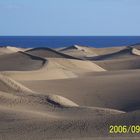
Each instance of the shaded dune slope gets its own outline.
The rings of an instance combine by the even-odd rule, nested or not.
[[[67,47],[59,49],[58,51],[62,52],[69,55],[84,59],[86,59],[86,57],[90,57],[104,55],[111,53],[117,53],[115,52],[120,51],[126,48],[127,47],[118,47],[102,48],[98,48],[83,46],[74,45],[74,46]]]
[[[125,48],[125,49],[112,53],[108,54],[110,53],[103,55],[96,56],[88,59],[91,60],[97,60],[95,61],[100,60],[106,60],[119,59],[133,57],[133,56],[136,57],[137,56],[136,53],[137,51],[138,53],[138,49],[136,52],[136,49],[134,48]]]
[[[101,55],[95,57],[89,58],[88,59],[92,61],[101,67],[105,69],[110,71],[113,70],[118,70],[135,69],[139,69],[140,67],[140,50],[139,50],[135,48],[127,47],[129,48],[126,48],[117,52],[109,54]]]
[[[73,50],[73,49],[76,50],[82,50],[79,48],[83,48],[77,45],[72,45],[74,46],[71,46],[60,49],[58,50],[60,51]]]
[[[31,55],[24,52],[17,52],[15,53],[3,55],[0,56],[0,71],[22,71],[26,70],[25,71],[38,69],[42,67],[46,61],[45,59]]]
[[[24,52],[27,52],[32,55],[40,56],[41,57],[54,58],[58,58],[73,59],[79,59],[74,57],[73,57],[59,52],[49,48],[33,48],[35,49],[31,49]]]
[[[105,69],[110,71],[115,70],[124,70],[131,69],[129,70],[134,69],[139,69],[140,67],[140,57],[138,56],[134,57],[136,56],[124,59],[110,60],[97,61],[93,61],[94,63]]]
[[[96,54],[101,55],[102,55],[114,53],[122,50],[128,48],[125,46],[119,46],[121,47],[118,46],[116,47],[112,47],[98,48],[91,48],[93,52],[94,51]]]
[[[63,52],[67,51],[65,52],[70,51],[75,51],[73,50],[77,51],[80,51],[81,53],[84,52],[90,52],[90,49],[92,48],[85,46],[74,45],[72,46],[67,47],[60,49],[58,50],[62,52]]]
[[[93,63],[89,61],[85,61],[73,59],[55,58],[48,58],[44,60],[48,62],[45,62],[45,63],[42,68],[37,70],[19,71],[3,71],[3,74],[7,75],[16,80],[31,80],[29,79],[38,80],[46,80],[57,79],[74,78],[79,76],[84,73],[96,71],[104,71],[106,70],[96,64]]]
[[[97,54],[93,51],[92,50],[90,47],[83,46],[73,45],[75,46],[66,47],[59,50],[61,52],[69,55],[83,59],[85,59],[85,57],[90,56],[96,56]]]

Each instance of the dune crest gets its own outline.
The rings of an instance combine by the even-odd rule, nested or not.
[[[12,46],[7,46],[5,47],[11,51],[11,52],[15,52],[22,51],[26,50],[26,49],[14,47]]]
[[[20,84],[14,80],[6,76],[7,75],[0,74],[0,82],[4,83],[4,84],[12,90],[9,91],[14,90],[16,92],[28,92],[26,93],[30,92],[29,93],[33,91]]]
[[[34,49],[30,49],[24,52],[27,52],[29,54],[41,57],[48,58],[58,58],[73,59],[80,59],[75,57],[59,52],[49,48],[32,48]]]
[[[47,100],[48,102],[53,104],[56,105],[61,106],[64,107],[62,106],[69,107],[77,107],[79,106],[75,103],[61,96],[57,95],[48,95]]]
[[[60,49],[60,51],[73,50],[73,49],[81,51],[88,52],[87,49],[88,51],[88,47],[84,46],[74,45],[72,46]]]
[[[85,59],[85,57],[90,56],[97,56],[97,53],[94,51],[93,51],[91,47],[84,46],[74,45],[72,46],[63,48],[58,50],[58,51],[68,55],[70,55],[74,57],[80,58],[81,59]]]
[[[21,51],[25,50],[21,48],[21,49],[16,47],[6,46],[0,46],[0,55],[4,55],[9,54],[20,51]]]
[[[98,72],[102,71],[106,71],[106,70],[94,63],[89,61],[85,61],[72,59],[54,58],[46,58],[46,63],[40,69],[36,70],[29,71],[31,70],[25,71],[4,71],[3,73],[8,76],[16,80],[31,80],[29,79],[38,80],[47,80],[58,79],[62,79],[75,78],[82,74],[89,72],[91,72],[98,71]],[[32,67],[33,66],[29,67],[31,69]]]
[[[133,48],[132,51],[133,54],[140,56],[140,50],[139,50],[135,48]]]

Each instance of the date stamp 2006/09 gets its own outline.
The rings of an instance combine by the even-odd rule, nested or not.
[[[130,126],[124,125],[110,125],[109,128],[109,133],[112,134],[129,134],[127,133],[132,134],[140,134],[140,125],[128,125]]]

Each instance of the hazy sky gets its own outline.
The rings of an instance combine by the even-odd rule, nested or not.
[[[0,0],[0,35],[58,35],[140,35],[140,0]]]

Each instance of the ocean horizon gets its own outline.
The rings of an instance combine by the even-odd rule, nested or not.
[[[12,46],[25,48],[32,47],[30,48],[44,47],[55,48],[62,47],[66,47],[74,45],[77,45],[101,48],[106,47],[124,46],[127,46],[140,43],[140,36],[0,36],[0,46]]]

